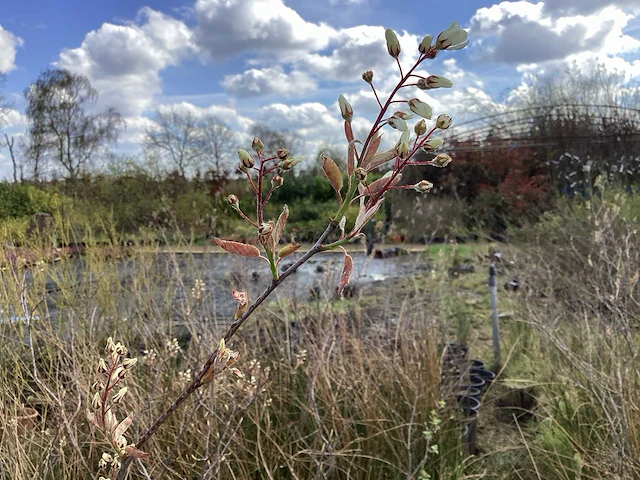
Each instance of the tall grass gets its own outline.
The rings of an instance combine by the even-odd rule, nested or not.
[[[133,467],[129,478],[430,478],[461,478],[461,429],[453,403],[440,403],[440,331],[437,308],[439,300],[416,285],[413,294],[386,320],[360,300],[310,303],[281,299],[265,305],[231,345],[242,354],[238,365],[246,376],[218,375],[212,384],[195,395],[172,416],[144,448],[151,456]],[[221,285],[197,285],[191,280],[204,273],[194,257],[173,255],[161,266],[150,252],[128,251],[126,256],[117,259],[118,244],[94,246],[90,238],[82,259],[63,258],[56,262],[37,261],[27,268],[18,262],[5,262],[0,287],[3,322],[0,326],[0,478],[24,479],[98,478],[101,454],[112,453],[110,445],[86,420],[108,336],[124,343],[139,362],[122,382],[129,392],[115,408],[119,419],[132,412],[136,419],[127,433],[132,442],[166,409],[217,344],[227,320],[214,315],[215,288],[230,289],[229,279],[221,279]],[[24,248],[45,245],[44,239],[19,239]],[[243,282],[243,275],[231,281]]]

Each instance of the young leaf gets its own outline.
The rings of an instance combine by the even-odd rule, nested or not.
[[[380,198],[371,208],[365,209],[364,197],[361,197],[361,203],[360,210],[358,214],[352,231],[350,235],[352,236],[358,233],[375,214],[378,210],[384,201],[384,197]]]
[[[387,172],[384,176],[368,185],[368,189],[363,186],[359,186],[359,193],[363,193],[370,196],[378,195],[386,185],[390,182],[391,178],[392,172]],[[391,182],[388,188],[395,186],[402,178],[402,174],[397,174]]]
[[[127,445],[125,448],[125,455],[127,456],[134,457],[140,459],[148,458],[149,454],[138,449],[133,445]]]
[[[351,256],[347,253],[345,249],[341,247],[344,253],[344,262],[340,280],[337,293],[341,295],[346,285],[348,284],[352,274],[353,268],[353,260]]]
[[[354,136],[350,122],[345,121],[344,124],[345,134],[346,138],[349,143],[353,141],[354,137]]]
[[[287,205],[285,205],[282,212],[279,217],[274,227],[274,229],[269,239],[268,245],[270,252],[275,252],[283,233],[289,214],[289,210]]]
[[[237,303],[237,309],[234,316],[234,320],[236,320],[242,316],[246,311],[248,307],[248,296],[246,291],[240,291],[232,290],[232,295],[234,299]]]
[[[260,257],[260,252],[258,248],[252,245],[247,244],[238,242],[224,240],[214,237],[214,242],[224,250],[230,253],[244,256],[249,257]]]
[[[284,246],[278,251],[278,256],[279,258],[283,258],[293,253],[299,249],[301,245],[302,244],[288,244]]]
[[[359,166],[366,170],[370,162],[376,154],[380,144],[381,140],[381,135],[376,135],[371,141],[367,150],[364,156],[364,158]]]
[[[390,150],[378,153],[374,155],[368,163],[368,165],[366,168],[367,171],[371,171],[396,157],[397,155],[395,149],[390,149]]]
[[[343,186],[343,178],[341,173],[338,167],[334,161],[329,157],[323,154],[322,156],[323,166],[323,170],[329,181],[336,192],[339,196],[341,190]]]
[[[355,145],[357,143],[361,143],[360,140],[355,139],[350,142],[348,146],[347,176],[351,177],[353,175],[355,168],[356,159],[357,155],[357,151]]]
[[[114,430],[112,436],[113,440],[116,442],[123,436],[126,431],[132,423],[133,419],[133,414],[128,415],[122,422],[120,422]]]

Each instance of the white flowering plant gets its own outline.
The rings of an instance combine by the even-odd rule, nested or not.
[[[424,36],[418,47],[418,56],[414,64],[404,72],[399,59],[402,49],[396,34],[390,28],[385,31],[386,49],[397,64],[400,78],[384,102],[374,84],[374,73],[366,70],[361,77],[371,88],[379,107],[379,112],[364,140],[356,138],[352,128],[354,110],[343,94],[338,97],[338,106],[344,122],[344,132],[347,145],[346,171],[342,171],[334,160],[326,155],[321,156],[323,171],[335,192],[338,204],[336,212],[314,244],[293,263],[283,270],[279,269],[280,261],[301,249],[298,243],[281,244],[290,210],[286,205],[277,219],[266,219],[265,208],[275,190],[284,184],[286,174],[302,161],[302,157],[293,155],[285,148],[279,148],[274,155],[266,155],[262,139],[254,138],[250,152],[245,149],[238,150],[239,167],[255,196],[255,217],[243,212],[237,195],[228,195],[227,202],[256,232],[259,245],[214,238],[215,243],[228,253],[248,257],[260,258],[268,264],[272,278],[268,287],[254,300],[250,301],[246,292],[233,290],[232,294],[237,303],[234,319],[216,349],[190,381],[184,391],[138,440],[134,450],[119,449],[118,453],[124,464],[118,473],[118,478],[125,478],[128,464],[135,458],[141,458],[145,455],[140,449],[175,410],[195,391],[226,369],[241,377],[240,369],[231,366],[238,360],[239,352],[228,349],[227,345],[238,329],[277,287],[290,275],[317,253],[337,249],[343,251],[343,266],[338,287],[338,295],[349,282],[353,268],[353,260],[345,248],[346,244],[364,235],[362,230],[381,207],[389,190],[411,189],[421,193],[429,193],[435,186],[427,180],[412,184],[400,184],[406,167],[419,166],[445,167],[453,160],[448,154],[435,152],[443,145],[443,140],[433,134],[451,126],[452,118],[444,113],[437,116],[434,121],[432,107],[418,98],[399,98],[400,90],[409,87],[425,90],[452,87],[450,79],[436,75],[422,76],[417,73],[421,65],[446,50],[459,50],[468,44],[467,33],[455,21],[434,40],[431,35]],[[387,126],[400,134],[393,147],[381,151],[382,131]],[[346,211],[353,204],[359,205],[357,216],[352,224],[347,224]],[[370,182],[368,174],[382,167],[388,169],[382,177]],[[416,160],[416,153],[432,153],[431,160]],[[391,112],[398,104],[407,108]],[[101,420],[93,423],[100,427],[106,427]],[[411,129],[408,122],[415,118],[416,122]]]

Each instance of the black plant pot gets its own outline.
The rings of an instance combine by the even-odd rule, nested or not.
[[[473,397],[479,399],[481,394],[481,389],[476,387],[471,387],[467,385],[462,385],[459,391],[461,395],[465,395]]]
[[[478,369],[483,369],[485,365],[482,361],[476,359],[472,359],[470,363],[471,367],[471,369],[477,368]]]
[[[485,388],[486,384],[485,380],[481,377],[479,375],[471,374],[469,377],[469,384],[467,384],[471,387],[474,387],[480,389],[481,391]]]
[[[464,394],[465,395],[458,395],[457,397],[458,403],[462,410],[464,415],[469,416],[475,416],[477,413],[481,402],[476,397]]]
[[[471,375],[475,375],[478,376],[484,380],[487,386],[493,382],[496,376],[496,374],[488,370],[481,368],[472,368],[470,372]]]

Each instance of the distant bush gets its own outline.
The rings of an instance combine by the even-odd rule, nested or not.
[[[32,185],[18,184],[10,184],[3,181],[0,185],[0,219],[14,219],[27,217],[39,212],[52,214],[56,213],[62,203],[61,197],[54,193],[50,193],[40,190]]]

